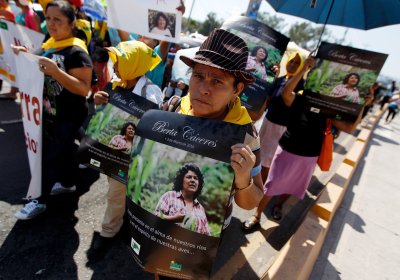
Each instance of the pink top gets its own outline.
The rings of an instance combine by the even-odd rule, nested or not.
[[[333,89],[329,95],[330,96],[340,98],[346,101],[352,102],[354,103],[358,103],[360,102],[360,98],[358,89],[356,87],[352,88],[348,88],[347,85],[343,84],[341,84],[333,88]]]

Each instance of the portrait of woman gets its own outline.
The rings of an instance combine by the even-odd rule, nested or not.
[[[360,76],[356,73],[348,73],[344,78],[342,84],[338,85],[330,92],[329,96],[344,99],[342,100],[348,101],[354,103],[359,103],[360,101],[359,91],[357,87],[359,83],[360,79]]]
[[[128,122],[124,124],[124,125],[121,129],[120,134],[118,135],[113,136],[109,143],[109,147],[118,150],[128,153],[130,153],[133,143],[133,139],[135,135],[136,131],[136,126],[132,122]]]
[[[174,37],[168,27],[170,23],[169,22],[168,17],[162,12],[158,12],[154,18],[152,27],[150,31],[150,33],[152,33],[162,35],[169,37]]]
[[[268,53],[266,49],[261,46],[257,46],[253,48],[253,49],[250,56],[249,55],[248,60],[246,66],[246,70],[250,71],[254,76],[260,79],[265,80],[267,79],[266,65],[266,61],[268,57]]]
[[[177,172],[173,182],[173,190],[169,191],[162,195],[157,204],[154,214],[163,219],[174,222],[184,228],[203,234],[211,235],[206,214],[204,208],[197,199],[201,193],[204,183],[204,178],[198,166],[192,163],[186,163]]]

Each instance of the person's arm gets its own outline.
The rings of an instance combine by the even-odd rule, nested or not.
[[[251,118],[254,122],[259,120],[263,115],[265,111],[269,104],[270,100],[270,96],[267,96],[267,97],[261,108],[258,112],[250,110],[248,110],[248,114],[249,114]]]
[[[119,37],[120,37],[121,41],[121,42],[130,40],[130,34],[129,32],[118,29],[117,29]]]
[[[344,121],[340,120],[332,119],[332,125],[336,127],[339,130],[343,131],[347,133],[352,133],[357,127],[362,117],[363,111],[365,107],[366,106],[370,105],[373,101],[373,93],[370,93],[365,97],[365,101],[364,106],[360,112],[356,120],[353,122]]]
[[[170,44],[168,43],[170,42],[165,41],[161,41],[159,45],[161,56],[162,61],[164,62],[166,60],[168,53]]]
[[[66,72],[61,69],[57,66],[56,62],[48,58],[44,57],[39,57],[39,63],[40,69],[44,74],[52,77],[56,80],[68,90],[72,93],[77,95],[86,97],[90,89],[92,74],[92,67],[86,67],[72,68]]]
[[[260,171],[252,177],[250,173],[254,170],[253,167],[257,164],[257,158],[256,154],[252,152],[249,146],[245,144],[236,144],[232,146],[231,165],[234,171],[235,175],[235,179],[234,183],[235,189],[235,201],[238,206],[244,209],[252,209],[257,206],[263,196],[263,184]]]
[[[286,106],[290,107],[295,99],[295,95],[294,91],[297,85],[308,70],[310,70],[315,64],[315,59],[311,56],[309,56],[305,61],[301,70],[295,75],[290,79],[287,82],[283,90],[282,95],[283,100]]]

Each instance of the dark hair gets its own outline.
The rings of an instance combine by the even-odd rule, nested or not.
[[[136,132],[136,126],[135,124],[131,122],[126,122],[128,123],[125,123],[121,129],[120,134],[121,135],[123,135],[123,137],[126,133],[127,128],[130,126],[132,126],[133,127],[135,132]]]
[[[350,79],[351,76],[356,76],[358,80],[356,86],[357,86],[360,81],[360,77],[359,74],[355,73],[350,73],[346,75],[343,80],[342,84],[347,84],[349,79]]]
[[[194,195],[194,199],[196,199],[201,193],[203,186],[204,182],[204,178],[202,173],[201,173],[200,169],[196,164],[192,163],[187,163],[184,165],[178,170],[174,179],[173,186],[173,190],[176,191],[181,191],[183,188],[183,180],[185,175],[190,171],[194,172],[197,175],[199,183],[198,188]]]
[[[154,19],[153,23],[154,27],[157,27],[158,25],[159,18],[162,17],[166,20],[166,24],[165,29],[168,27],[169,23],[168,17],[163,13],[162,12],[158,12],[156,15],[156,17]]]
[[[68,19],[69,23],[71,23],[75,21],[76,20],[75,11],[73,7],[69,2],[61,0],[57,0],[47,4],[46,9],[46,14],[47,12],[49,7],[58,7],[64,16],[65,15]]]
[[[256,48],[255,46],[251,52],[251,56],[255,57],[257,52],[259,49],[263,49],[266,55],[264,60],[263,61],[265,64],[268,57],[268,53],[266,49],[267,48],[265,48],[261,46],[256,46]]]

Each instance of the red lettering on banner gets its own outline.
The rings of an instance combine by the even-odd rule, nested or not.
[[[33,153],[37,153],[38,142],[36,140],[32,139],[29,137],[29,133],[26,133],[25,137],[26,143],[26,147],[27,149],[32,151]]]
[[[26,112],[26,116],[29,122],[30,120],[31,122],[31,112],[33,116],[33,120],[36,125],[40,125],[40,114],[41,106],[38,98],[33,96],[32,101],[29,94],[22,92],[21,93],[21,110],[23,119],[25,117],[23,108],[23,104],[25,104]]]

